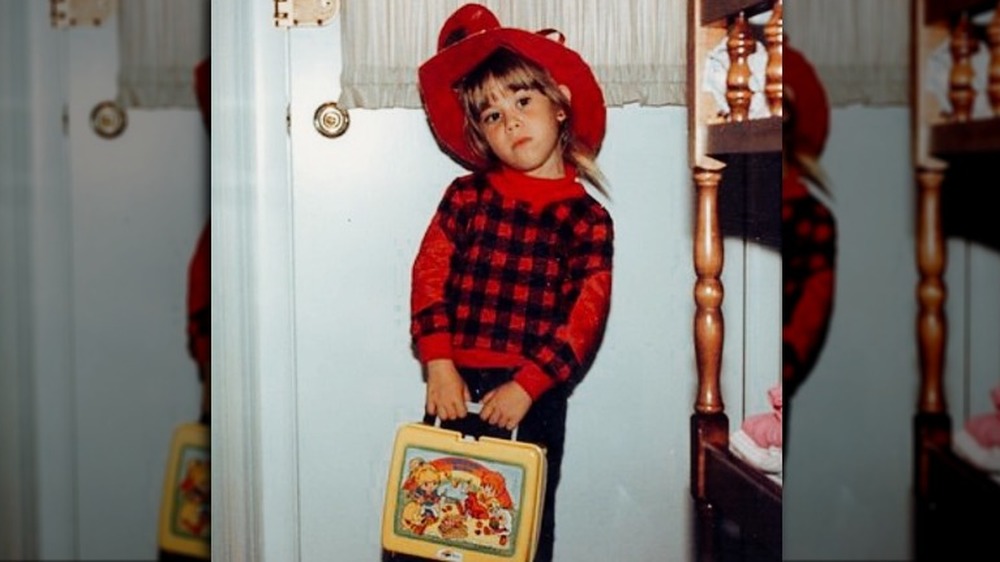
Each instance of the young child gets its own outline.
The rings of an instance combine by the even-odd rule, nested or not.
[[[205,221],[187,266],[187,284],[186,301],[187,319],[185,330],[188,354],[194,360],[201,385],[201,395],[199,423],[209,426],[211,422],[210,394],[211,384],[211,297],[210,293],[211,277],[211,233],[210,220]],[[189,535],[210,543],[210,463],[197,462],[194,459],[183,483],[178,483],[184,501],[179,508]],[[198,62],[193,71],[194,90],[206,133],[210,135],[210,95],[211,87],[210,57]],[[158,549],[158,562],[190,562],[204,560],[208,558],[179,553],[163,548],[162,543]],[[172,509],[169,505],[163,509]]]
[[[442,427],[464,428],[456,423],[467,416],[466,402],[482,402],[481,420],[495,428],[518,429],[518,440],[540,443],[547,451],[548,479],[536,562],[551,561],[554,537],[555,492],[560,476],[567,402],[572,386],[580,382],[597,349],[609,310],[612,277],[613,225],[608,211],[584,190],[581,177],[603,192],[603,178],[594,161],[604,135],[606,110],[603,95],[592,71],[577,53],[545,34],[501,27],[491,11],[472,3],[457,10],[441,28],[437,53],[419,68],[419,86],[430,126],[442,149],[473,173],[458,178],[449,186],[425,234],[413,266],[411,331],[416,352],[426,371],[426,412],[442,420]]]
[[[785,131],[782,201],[784,285],[784,345],[783,378],[786,396],[792,396],[813,368],[825,341],[833,305],[836,253],[836,222],[829,208],[829,197],[824,174],[818,163],[829,131],[829,108],[825,93],[813,68],[797,50],[786,46],[783,61],[788,71],[784,73]]]
[[[210,412],[211,364],[210,360],[211,338],[210,311],[211,231],[209,218],[203,226],[188,266],[187,312],[188,316],[186,331],[189,354],[196,363],[202,388],[200,415],[201,423],[208,424],[210,420]],[[198,63],[194,70],[194,88],[205,130],[210,135],[210,87],[211,83],[210,58],[205,58]]]
[[[784,78],[784,132],[782,206],[783,309],[783,386],[786,453],[788,444],[787,432],[791,399],[812,371],[825,344],[832,313],[835,289],[837,246],[837,225],[829,206],[829,195],[824,173],[818,162],[824,148],[829,131],[830,110],[826,94],[813,66],[797,50],[786,45],[783,52]]]

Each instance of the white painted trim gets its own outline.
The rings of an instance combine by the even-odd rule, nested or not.
[[[30,558],[36,553],[35,490],[36,465],[33,442],[31,339],[30,232],[32,203],[30,167],[31,145],[24,142],[29,121],[26,109],[32,105],[30,87],[26,78],[31,69],[29,28],[30,10],[25,4],[5,3],[0,6],[0,50],[8,53],[0,63],[0,97],[3,101],[0,118],[4,126],[0,131],[0,428],[0,521],[4,522],[0,532],[0,558]]]
[[[47,3],[33,1],[30,18],[31,40],[31,81],[33,106],[31,110],[33,199],[32,206],[31,259],[33,332],[34,416],[36,459],[38,547],[37,558],[43,560],[80,559],[77,458],[78,453],[76,427],[77,418],[73,327],[74,323],[72,292],[73,269],[72,206],[68,137],[64,134],[62,116],[69,90],[67,61],[68,45],[67,30],[51,28]]]
[[[294,270],[288,140],[286,131],[287,77],[287,31],[273,27],[272,3],[223,0],[212,4],[212,50],[214,63],[212,73],[212,247],[212,337],[213,559],[246,561],[267,560],[297,561],[300,555],[295,349],[294,342]]]

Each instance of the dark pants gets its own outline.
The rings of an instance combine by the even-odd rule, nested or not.
[[[534,562],[551,562],[553,553],[555,522],[555,494],[560,478],[564,444],[568,393],[564,387],[557,386],[544,394],[533,404],[517,429],[517,440],[538,444],[546,449],[547,477],[539,541]],[[480,402],[485,394],[511,379],[514,370],[506,369],[472,369],[460,368],[460,373],[468,386],[473,402]],[[471,414],[465,418],[440,423],[442,428],[460,431],[465,435],[481,436],[485,435],[506,438],[511,437],[511,432],[488,424],[475,415]],[[413,556],[385,553],[382,561],[405,562],[424,560]],[[434,424],[434,416],[427,416],[425,423]]]

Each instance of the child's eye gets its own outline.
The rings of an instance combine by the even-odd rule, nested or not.
[[[527,95],[523,95],[525,96],[519,97],[517,98],[516,102],[519,107],[523,107],[528,106],[531,100],[531,97]]]
[[[485,124],[490,124],[496,122],[499,118],[499,112],[495,111],[490,111],[483,113],[481,117],[481,121]]]

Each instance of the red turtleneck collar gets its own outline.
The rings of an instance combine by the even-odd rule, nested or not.
[[[565,175],[561,178],[553,179],[532,177],[511,168],[503,167],[486,175],[490,184],[505,196],[528,203],[535,212],[539,211],[553,202],[583,196],[586,192],[582,184],[578,181],[575,167],[566,162],[565,167]]]

